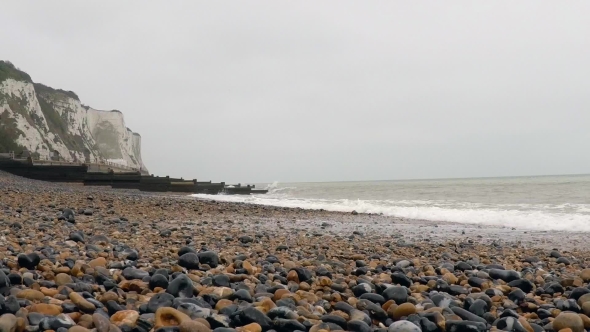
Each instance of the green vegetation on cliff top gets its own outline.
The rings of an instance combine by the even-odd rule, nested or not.
[[[19,81],[33,82],[32,81],[31,77],[26,73],[15,67],[12,63],[8,61],[4,61],[0,60],[0,82],[1,82],[7,79],[13,79]]]
[[[0,60],[0,83],[7,79],[13,79],[17,81],[23,81],[33,83],[31,77],[26,73],[15,66],[9,61],[4,61]],[[60,89],[54,89],[45,85],[38,83],[34,83],[35,89],[37,93],[60,94],[78,100],[80,100],[76,93],[72,91],[68,91]]]
[[[39,94],[50,94],[54,97],[59,96],[59,94],[72,98],[79,101],[80,100],[77,94],[72,91],[68,91],[60,89],[56,89],[52,88],[40,83],[34,83],[35,91]]]

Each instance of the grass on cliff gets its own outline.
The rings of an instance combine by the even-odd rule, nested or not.
[[[40,83],[35,83],[34,86],[35,90],[37,94],[43,94],[50,95],[54,98],[69,97],[79,101],[80,100],[78,96],[75,92],[71,91],[68,91],[60,89],[56,89],[52,88]],[[62,95],[64,96],[60,96],[60,94]]]
[[[32,81],[31,77],[26,73],[15,67],[11,62],[7,61],[0,61],[0,82],[1,82],[7,79],[13,79],[19,81],[33,82]]]

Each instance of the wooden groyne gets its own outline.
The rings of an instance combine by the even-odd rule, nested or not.
[[[58,164],[36,165],[30,162],[7,158],[0,158],[0,169],[16,175],[31,179],[55,182],[82,182],[85,178],[88,168],[87,166],[74,164],[70,165]]]
[[[30,158],[24,159],[18,159],[10,155],[6,156],[0,155],[0,170],[27,178],[45,181],[79,183],[89,186],[102,186],[117,189],[126,189],[150,192],[195,193],[210,194],[238,194],[242,195],[257,194],[264,194],[268,191],[256,189],[254,185],[227,185],[223,182],[215,183],[208,181],[186,180],[182,178],[161,177],[143,174],[139,171],[131,171],[127,168],[107,167],[111,165],[98,165],[100,166],[62,161],[37,163]]]
[[[141,175],[139,172],[133,173],[128,172],[124,173],[118,173],[112,172],[106,173],[88,172],[83,182],[87,186],[109,186],[116,189],[135,189],[143,191],[156,192],[200,193],[213,194],[217,194],[225,192],[225,183],[199,182],[196,180],[188,180],[166,177],[161,177],[150,175]]]

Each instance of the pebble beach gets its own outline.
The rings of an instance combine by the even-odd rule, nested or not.
[[[590,254],[587,233],[520,229],[516,228],[403,219],[378,215],[307,210],[211,201],[170,194],[153,194],[30,180],[0,172],[0,332],[47,331],[147,332],[262,331],[372,331],[405,332],[518,331],[527,332],[546,331],[581,332],[590,329]]]

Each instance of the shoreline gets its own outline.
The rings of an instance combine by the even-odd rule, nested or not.
[[[427,238],[438,243],[445,240],[472,240],[486,244],[490,244],[499,238],[505,243],[519,244],[524,246],[551,249],[559,247],[569,249],[581,247],[590,250],[590,244],[585,244],[587,236],[590,232],[574,230],[569,231],[559,230],[542,230],[504,226],[446,221],[436,221],[420,219],[414,219],[360,212],[355,216],[351,212],[333,211],[318,209],[309,209],[294,207],[283,207],[253,203],[218,201],[212,198],[193,197],[189,196],[178,196],[184,199],[194,199],[199,201],[240,206],[250,206],[254,208],[272,208],[288,212],[306,211],[307,219],[298,222],[306,222],[305,226],[312,231],[326,231],[334,235],[342,235],[348,232],[363,230],[368,234],[386,236],[401,232],[415,240],[422,240]],[[321,222],[331,220],[331,228],[321,227]],[[568,242],[564,243],[563,238],[567,238]]]
[[[231,211],[240,208],[245,213],[261,210],[269,210],[273,217],[265,217],[256,224],[258,229],[267,230],[274,230],[277,221],[286,223],[282,226],[291,231],[305,229],[311,233],[324,233],[331,236],[344,236],[356,231],[372,237],[400,235],[411,242],[429,241],[436,244],[446,241],[471,241],[487,245],[500,241],[506,244],[520,245],[524,247],[549,249],[562,248],[569,250],[576,248],[590,250],[590,244],[585,244],[588,232],[581,231],[541,230],[482,224],[414,219],[367,213],[353,214],[349,212],[331,211],[320,209],[309,209],[294,207],[284,207],[252,203],[219,201],[212,199],[172,193],[155,193],[96,186],[83,186],[65,183],[54,183],[22,178],[0,171],[0,181],[10,180],[13,184],[26,183],[38,187],[84,193],[106,193],[119,197],[142,197],[148,200],[162,198],[179,202],[188,201],[197,201],[205,204],[210,208],[219,208]],[[195,222],[203,216],[202,215],[191,215]],[[568,241],[564,243],[563,239],[567,237]]]
[[[578,332],[582,326],[590,329],[590,256],[585,233],[531,231],[500,227],[414,220],[382,216],[210,201],[187,196],[74,186],[23,179],[0,172],[0,257],[3,265],[0,271],[0,290],[6,303],[5,314],[0,317],[0,328],[17,332],[47,330],[59,332],[195,332],[330,331],[381,332],[464,331],[489,331],[494,326],[520,324],[519,330],[536,331],[569,328]]]

